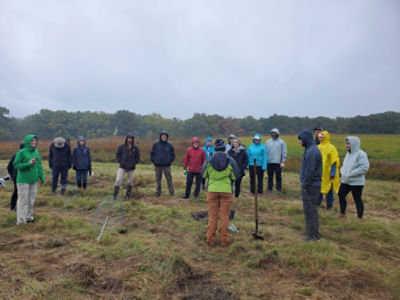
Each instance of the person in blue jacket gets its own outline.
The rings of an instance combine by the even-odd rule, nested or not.
[[[265,146],[261,142],[261,135],[256,133],[253,139],[253,143],[249,146],[247,151],[248,155],[249,163],[248,163],[250,179],[250,190],[252,197],[256,192],[261,196],[263,192],[263,182],[264,172],[267,167],[267,151]],[[254,174],[254,168],[256,168],[257,186],[257,191],[254,190],[254,185],[255,181]],[[256,158],[256,164],[254,167],[254,161]]]
[[[89,172],[90,176],[92,171],[91,160],[91,155],[89,147],[86,144],[86,139],[82,136],[78,137],[77,145],[73,151],[72,158],[72,162],[73,168],[76,172],[76,180],[78,188],[87,189],[87,176]]]
[[[209,157],[213,155],[215,151],[215,149],[212,143],[212,137],[207,137],[206,140],[206,145],[202,147],[204,151],[206,154],[206,158],[208,161]],[[201,187],[202,190],[205,190],[205,185],[206,179],[204,178],[202,178]]]
[[[309,130],[304,130],[299,132],[298,139],[300,145],[304,147],[304,153],[302,159],[300,173],[300,180],[302,193],[303,209],[305,217],[306,227],[306,236],[303,240],[307,242],[320,239],[319,226],[319,220],[317,206],[321,188],[322,166],[322,156],[315,142],[312,132]]]

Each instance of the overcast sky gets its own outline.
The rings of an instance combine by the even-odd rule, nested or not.
[[[317,0],[313,1],[285,0],[268,1],[168,0],[159,1],[109,0],[0,0],[0,105],[10,109],[10,116],[21,117],[39,112],[43,108],[54,110],[115,112],[123,109],[142,114],[158,113],[165,117],[189,118],[196,112],[238,117],[266,117],[274,113],[292,116],[326,117],[365,115],[387,111],[400,111],[400,0],[394,0]]]

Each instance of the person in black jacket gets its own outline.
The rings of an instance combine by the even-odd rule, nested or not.
[[[169,136],[166,131],[161,131],[159,141],[154,143],[151,150],[150,155],[150,159],[155,166],[156,180],[156,191],[155,196],[161,196],[162,188],[162,173],[164,172],[167,182],[170,196],[174,196],[174,189],[171,172],[171,164],[175,159],[175,153],[173,145],[168,141]]]
[[[82,189],[87,189],[87,176],[89,172],[90,176],[92,171],[91,160],[90,148],[86,146],[86,141],[83,136],[79,136],[77,141],[78,145],[74,148],[72,156],[72,160],[73,168],[76,172],[76,179],[78,188],[84,187]]]
[[[71,150],[70,146],[65,139],[61,137],[56,137],[50,146],[49,151],[49,155],[48,160],[50,169],[52,169],[52,193],[54,194],[56,191],[58,183],[58,179],[61,174],[61,181],[60,179],[61,187],[61,192],[62,196],[65,193],[67,185],[68,170],[72,167],[72,159]]]
[[[113,192],[113,200],[116,200],[119,192],[120,187],[122,184],[124,175],[127,174],[127,179],[126,198],[130,198],[131,196],[133,186],[134,172],[136,165],[140,160],[140,152],[138,147],[134,143],[135,138],[132,133],[128,133],[125,140],[125,143],[120,145],[117,149],[116,156],[119,166]]]
[[[243,146],[238,138],[234,138],[232,143],[233,147],[228,151],[228,155],[233,158],[236,162],[240,170],[240,176],[236,178],[235,183],[235,196],[236,200],[237,200],[240,194],[242,178],[245,176],[245,171],[247,167],[248,163],[248,155],[245,147]]]
[[[298,134],[299,144],[305,148],[302,160],[300,172],[300,178],[302,193],[303,207],[306,224],[306,232],[307,236],[303,239],[306,241],[318,240],[320,239],[318,214],[317,205],[320,193],[322,172],[322,157],[320,151],[316,145],[311,130],[303,130]]]
[[[18,197],[18,193],[17,182],[16,182],[18,170],[14,168],[13,164],[15,159],[16,153],[15,153],[10,160],[7,166],[7,170],[12,180],[13,180],[14,186],[13,194],[12,194],[10,202],[10,210],[12,211],[16,211],[16,205]],[[25,146],[24,142],[19,145],[19,149],[23,149]]]

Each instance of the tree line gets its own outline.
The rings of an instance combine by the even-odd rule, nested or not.
[[[58,136],[62,136],[66,138],[75,138],[80,135],[90,138],[111,136],[115,135],[124,136],[130,132],[139,137],[151,137],[158,136],[160,130],[167,130],[171,135],[184,137],[199,136],[226,136],[233,133],[239,136],[250,135],[257,133],[265,133],[276,127],[284,134],[296,134],[300,129],[318,127],[327,128],[331,133],[369,134],[400,134],[400,112],[391,111],[365,116],[357,116],[348,118],[340,117],[333,118],[325,117],[292,117],[274,114],[268,117],[255,118],[251,116],[241,118],[225,117],[215,114],[209,115],[202,113],[195,113],[191,118],[184,120],[176,118],[165,118],[158,114],[142,115],[126,110],[120,110],[114,113],[84,111],[70,112],[63,110],[52,111],[44,108],[38,113],[21,118],[9,117],[9,109],[0,106],[0,140],[20,140],[28,133],[33,133],[44,139],[51,139]]]

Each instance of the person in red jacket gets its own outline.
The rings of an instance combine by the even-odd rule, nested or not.
[[[201,173],[203,165],[206,161],[206,155],[204,151],[200,146],[200,142],[199,138],[195,137],[192,140],[192,146],[186,152],[184,159],[184,173],[187,177],[185,194],[183,196],[184,200],[189,198],[194,177],[196,178],[196,185],[194,193],[194,198],[197,198],[199,194],[201,183],[202,178]]]

